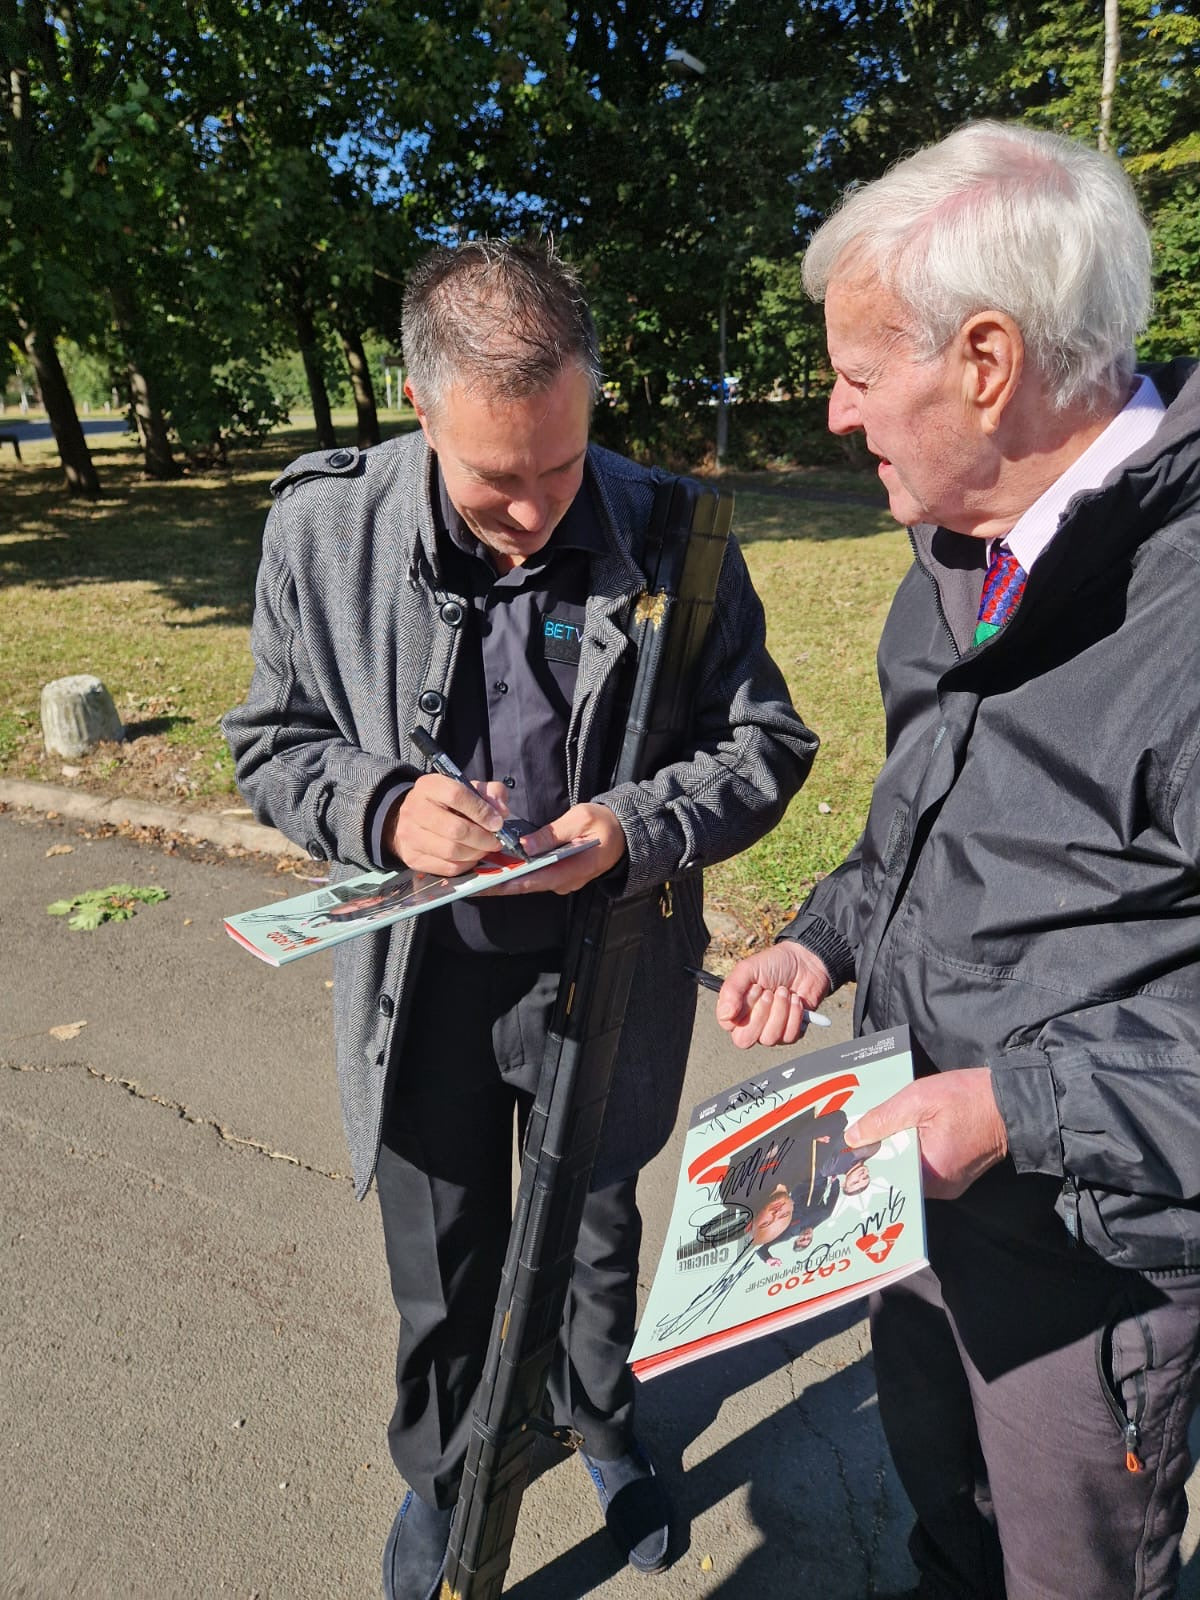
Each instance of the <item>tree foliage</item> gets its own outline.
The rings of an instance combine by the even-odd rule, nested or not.
[[[438,0],[296,0],[264,7],[251,0],[0,0],[0,316],[3,338],[36,364],[73,488],[96,487],[57,350],[64,339],[114,379],[138,418],[149,471],[177,471],[177,453],[220,453],[228,439],[260,434],[294,399],[274,377],[299,351],[320,440],[333,442],[329,396],[352,384],[360,443],[379,436],[367,346],[398,347],[400,297],[409,262],[433,240],[476,232],[552,231],[583,271],[601,327],[610,401],[600,420],[614,440],[665,449],[676,418],[707,426],[722,317],[742,399],[806,393],[823,344],[819,320],[799,286],[803,243],[846,183],[875,176],[897,157],[974,116],[1021,117],[1095,143],[1100,129],[1105,20],[1102,0],[810,0]],[[1188,5],[1121,0],[1119,61],[1112,106],[1111,143],[1138,185],[1158,246],[1158,309],[1147,352],[1199,344],[1200,24]]]

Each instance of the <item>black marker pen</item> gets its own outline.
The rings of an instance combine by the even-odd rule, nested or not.
[[[426,730],[418,727],[411,731],[412,740],[438,772],[458,782],[471,792],[481,798],[471,783],[450,757],[441,748]],[[507,852],[526,860],[530,859],[522,843],[518,829],[513,821],[509,819],[497,829],[497,836]]]

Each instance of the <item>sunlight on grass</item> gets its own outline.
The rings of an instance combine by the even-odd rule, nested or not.
[[[874,654],[891,597],[912,556],[907,534],[883,509],[805,500],[803,481],[793,501],[739,493],[734,521],[751,574],[767,610],[769,647],[784,675],[799,713],[823,741],[813,771],[778,828],[749,851],[709,872],[710,895],[748,928],[776,926],[819,877],[836,866],[856,840],[865,819],[872,781],[884,752]],[[861,477],[850,478],[847,493],[861,492]]]

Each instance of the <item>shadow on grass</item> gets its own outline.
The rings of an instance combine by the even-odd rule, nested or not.
[[[164,716],[124,722],[124,726],[126,742],[130,742],[139,738],[166,734],[175,728],[190,726],[194,725],[196,719],[186,715]]]
[[[103,447],[93,450],[104,492],[95,503],[67,497],[52,448],[41,447],[37,458],[0,472],[0,587],[26,584],[51,591],[92,584],[146,583],[179,612],[203,611],[204,617],[179,619],[179,626],[249,625],[262,529],[270,501],[269,482],[297,456],[314,448],[310,431],[296,427],[273,434],[261,448],[236,450],[225,467],[197,470],[168,483],[145,478],[138,452],[122,436],[103,436]]]

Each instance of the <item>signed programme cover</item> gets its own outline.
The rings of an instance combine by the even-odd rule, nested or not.
[[[917,1138],[911,1130],[851,1151],[841,1137],[848,1123],[913,1079],[907,1027],[899,1027],[779,1063],[697,1107],[690,1119],[668,1234],[629,1361],[641,1379],[810,1317],[907,1275],[925,1264],[925,1236]]]
[[[532,873],[596,845],[595,839],[560,846],[526,861],[501,853],[486,856],[474,870],[455,877],[439,877],[410,870],[361,874],[322,888],[226,918],[223,925],[232,938],[263,960],[277,967],[377,928],[384,927],[503,882]]]

